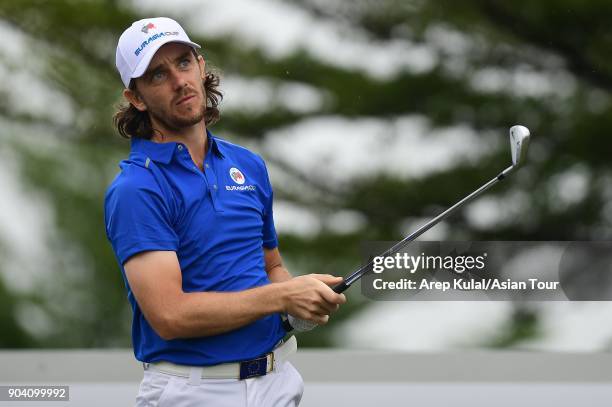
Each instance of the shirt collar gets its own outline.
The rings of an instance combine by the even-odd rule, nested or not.
[[[222,152],[223,148],[222,143],[220,143],[217,137],[207,130],[207,136],[209,141],[208,146],[209,151],[212,149],[216,155],[220,158],[225,158],[225,154]]]
[[[168,142],[160,143],[140,138],[131,138],[131,152],[139,152],[144,154],[152,160],[160,163],[167,164],[171,161],[174,153],[180,143],[176,142]],[[208,145],[208,154],[211,150],[220,158],[224,158],[220,144],[214,135],[207,130]]]

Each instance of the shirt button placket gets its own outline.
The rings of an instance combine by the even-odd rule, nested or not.
[[[218,201],[218,186],[216,180],[216,175],[212,169],[209,163],[204,164],[205,169],[204,174],[208,184],[210,186],[209,190],[213,206],[218,212],[220,209]]]

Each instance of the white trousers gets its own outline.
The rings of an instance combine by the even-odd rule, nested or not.
[[[304,388],[302,377],[289,361],[284,361],[273,371],[263,376],[256,377],[243,380],[233,379],[198,379],[194,381],[189,378],[162,373],[149,369],[144,371],[144,377],[141,383],[136,401],[136,407],[204,407],[208,406],[219,407],[296,407],[300,402]]]

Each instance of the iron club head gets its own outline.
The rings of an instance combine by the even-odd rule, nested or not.
[[[528,128],[524,126],[520,125],[516,125],[511,127],[509,131],[511,148],[512,160],[513,166],[517,167],[523,164],[525,161],[527,153],[530,136],[530,132]]]

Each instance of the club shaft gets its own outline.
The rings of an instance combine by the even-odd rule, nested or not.
[[[515,166],[511,166],[473,192],[462,199],[446,210],[394,245],[377,257],[386,257],[395,253],[406,245],[420,236],[456,210],[475,198],[503,179],[514,170]],[[369,271],[370,271],[374,261],[373,258],[369,263],[359,268],[348,276],[344,278],[343,282],[333,287],[333,290],[338,293],[342,293]]]

